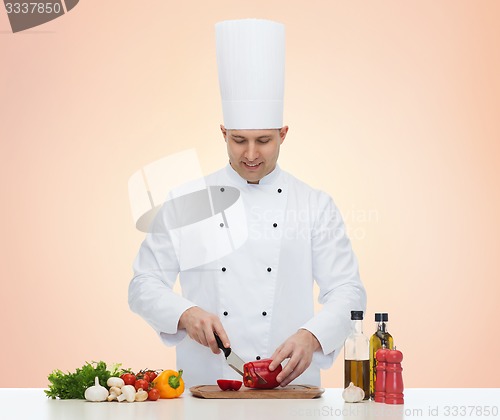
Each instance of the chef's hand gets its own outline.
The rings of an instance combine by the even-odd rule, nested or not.
[[[287,385],[305,371],[309,366],[312,360],[313,353],[321,348],[320,344],[316,337],[310,331],[303,329],[299,329],[295,334],[290,337],[276,349],[271,358],[272,362],[268,367],[272,371],[287,358],[290,360],[276,378],[282,387]]]
[[[226,333],[219,319],[216,315],[206,311],[196,306],[194,306],[184,311],[179,320],[178,327],[181,329],[185,329],[190,338],[201,344],[210,348],[215,355],[220,353],[214,334],[215,331],[220,338],[225,347],[230,347],[230,343]]]

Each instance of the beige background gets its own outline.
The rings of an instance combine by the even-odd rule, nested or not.
[[[214,24],[220,20],[251,16],[283,21],[287,29],[286,121],[291,128],[280,157],[281,167],[332,195],[345,216],[369,297],[366,334],[374,331],[373,312],[388,311],[396,344],[404,353],[404,378],[406,387],[500,387],[498,316],[499,276],[498,264],[500,199],[498,194],[500,115],[500,1],[394,1],[193,1],[109,2],[85,0],[65,16],[27,32],[11,34],[4,8],[0,5],[0,165],[2,205],[0,209],[1,305],[0,387],[45,387],[51,369],[73,370],[90,360],[121,362],[128,368],[174,368],[175,350],[164,347],[147,324],[128,310],[127,291],[132,262],[144,235],[134,229],[128,200],[127,183],[131,174],[149,162],[187,148],[196,148],[205,174],[226,164],[225,148],[218,128],[221,118],[215,59]],[[343,364],[339,362],[323,374],[323,386],[342,387]]]

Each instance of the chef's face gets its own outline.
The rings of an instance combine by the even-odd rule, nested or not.
[[[284,140],[288,131],[288,126],[285,126],[280,129],[246,130],[230,130],[221,125],[221,130],[227,145],[227,149],[230,163],[234,170],[249,183],[259,183],[260,179],[267,175],[275,169],[279,153],[280,145]]]

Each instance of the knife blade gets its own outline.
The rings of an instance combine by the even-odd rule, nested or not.
[[[238,355],[234,353],[230,347],[225,347],[222,342],[219,336],[214,331],[214,335],[217,342],[218,346],[223,352],[227,362],[230,367],[238,373],[244,377],[244,369],[243,367],[245,363]],[[259,383],[264,384],[268,382],[260,375],[256,373]]]
[[[218,346],[223,352],[227,362],[230,367],[242,376],[243,376],[243,366],[245,363],[238,355],[234,353],[230,347],[226,348],[223,344],[219,336],[215,333],[214,333]]]

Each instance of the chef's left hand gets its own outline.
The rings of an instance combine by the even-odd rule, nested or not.
[[[299,329],[295,334],[290,337],[276,349],[271,358],[272,362],[268,367],[272,371],[288,357],[289,361],[277,377],[280,386],[284,387],[304,372],[309,366],[312,360],[313,353],[321,348],[320,344],[316,337],[310,331],[303,329]]]

